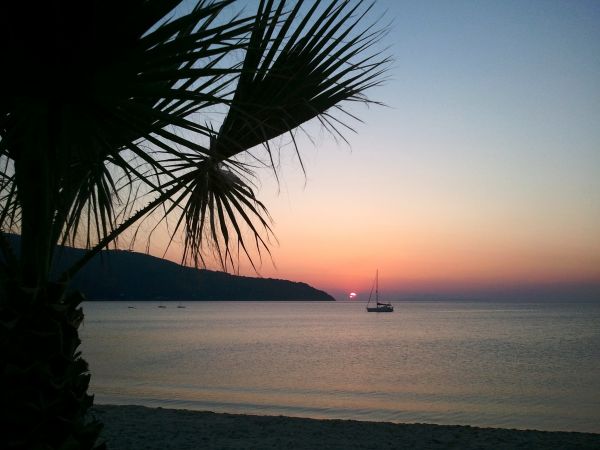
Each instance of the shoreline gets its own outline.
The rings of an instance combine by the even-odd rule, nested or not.
[[[177,409],[153,408],[134,405],[102,405],[93,406],[92,414],[105,425],[100,438],[107,442],[109,450],[168,449],[301,449],[395,449],[399,448],[426,449],[458,448],[463,449],[512,449],[516,448],[537,449],[600,449],[600,434],[575,432],[526,430],[475,427],[458,425],[408,424],[331,419],[315,419],[280,416],[265,416],[206,412]]]

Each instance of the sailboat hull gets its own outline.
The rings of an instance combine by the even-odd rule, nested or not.
[[[393,307],[389,306],[381,306],[377,307],[368,307],[366,308],[367,312],[392,312],[394,311]]]

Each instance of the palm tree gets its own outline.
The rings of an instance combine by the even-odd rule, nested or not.
[[[116,241],[120,234],[146,220],[170,221],[172,235],[184,234],[184,262],[202,265],[209,254],[216,254],[225,270],[242,254],[251,259],[268,249],[270,222],[265,206],[256,198],[252,182],[251,149],[262,145],[269,163],[272,139],[288,132],[295,144],[295,129],[315,117],[335,135],[344,124],[334,113],[347,101],[367,101],[363,91],[381,82],[388,60],[374,47],[383,32],[362,23],[369,8],[360,1],[294,2],[260,0],[256,13],[233,15],[232,0],[199,1],[192,7],[177,0],[105,0],[78,2],[57,0],[40,3],[4,2],[1,7],[0,45],[3,62],[0,89],[0,360],[0,400],[5,424],[2,438],[10,448],[95,448],[101,424],[89,418],[88,367],[78,351],[82,295],[68,290],[69,279],[93,256]],[[58,243],[87,247],[87,255],[62,274],[56,276],[52,270]],[[19,247],[13,249],[6,233],[20,234]],[[216,122],[209,119],[220,115],[225,118]]]

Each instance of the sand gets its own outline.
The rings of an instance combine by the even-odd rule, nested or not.
[[[106,441],[110,450],[172,449],[350,449],[536,449],[600,449],[600,434],[561,432],[552,432],[419,424],[403,424],[342,420],[322,420],[273,416],[257,416],[131,406],[95,405],[93,414],[105,424],[102,437]]]

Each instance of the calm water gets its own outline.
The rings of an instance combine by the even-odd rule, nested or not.
[[[538,304],[443,302],[396,302],[396,312],[389,314],[366,313],[360,303],[189,302],[184,309],[170,302],[165,309],[157,308],[158,303],[86,302],[84,308],[86,319],[82,328],[83,352],[92,367],[92,390],[100,403],[131,404],[242,413],[405,422],[414,422],[600,432],[600,304]]]

